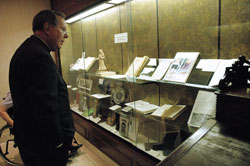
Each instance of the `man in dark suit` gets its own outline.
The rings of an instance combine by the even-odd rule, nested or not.
[[[69,104],[67,88],[65,83],[60,75],[54,62],[50,54],[50,51],[54,51],[58,48],[60,49],[68,35],[66,29],[65,17],[63,13],[47,10],[43,10],[36,15],[33,20],[33,29],[34,35],[25,40],[17,50],[11,60],[9,74],[9,81],[14,107],[14,125],[15,141],[17,144],[23,161],[26,166],[65,166],[68,159],[68,150],[71,145],[75,130]]]

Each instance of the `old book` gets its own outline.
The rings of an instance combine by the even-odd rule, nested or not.
[[[155,69],[156,68],[150,67],[144,67],[144,68],[141,73],[139,77],[137,78],[144,79],[151,79],[151,77]]]
[[[70,71],[78,71],[79,70],[81,65],[83,64],[83,60],[84,59],[81,58],[77,59],[77,60],[70,69]]]
[[[162,79],[165,80],[172,81],[181,82],[185,83],[187,80],[198,58],[199,54],[199,52],[177,52],[164,78]]]
[[[80,69],[87,71],[91,70],[90,69],[93,65],[95,63],[96,59],[95,57],[88,57],[84,59],[83,60],[83,64]]]
[[[130,107],[136,112],[142,114],[148,114],[154,112],[158,107],[157,105],[151,104],[148,102],[141,100],[136,100],[138,101],[129,102],[131,103],[126,103],[125,105]]]
[[[211,118],[215,118],[216,106],[216,96],[213,92],[209,92],[200,90],[198,93],[193,106],[192,111],[189,118],[188,123],[189,126],[200,128],[207,120]]]
[[[186,82],[188,83],[195,84],[204,85],[208,85],[211,79],[213,74],[214,74],[213,72],[203,71],[201,70],[203,69],[194,68],[190,74],[190,75],[187,80]]]
[[[141,79],[149,80],[153,80],[152,76],[156,68],[158,63],[157,64],[157,59],[155,58],[149,58],[149,60],[147,64],[143,69],[138,78]]]
[[[181,113],[185,110],[186,106],[187,105],[173,105],[173,106],[169,108],[169,109],[164,112],[163,117],[167,119],[174,120],[180,115],[181,115]]]
[[[150,78],[157,80],[161,80],[166,73],[173,59],[159,59],[159,64],[152,75],[152,77]]]
[[[129,122],[129,116],[126,114],[120,114],[119,125],[120,125],[119,130],[119,132],[122,136],[127,137],[128,137]]]
[[[141,72],[146,64],[148,63],[149,59],[149,57],[147,56],[143,56],[145,57],[135,57],[134,61],[132,62],[127,71],[125,75],[132,77],[138,77]]]
[[[141,106],[135,107],[134,111],[135,110],[137,113],[144,114],[148,114],[153,112],[159,107],[157,105],[151,104],[146,104]]]
[[[136,107],[145,106],[143,105],[147,105],[150,103],[142,100],[136,100],[138,101],[128,102],[130,103],[125,103],[125,105],[133,108],[134,110]]]
[[[164,105],[160,107],[151,114],[151,115],[156,116],[157,116],[167,119],[174,120],[185,110],[186,106],[187,105],[174,105],[164,104]]]
[[[212,77],[210,83],[209,81],[209,86],[218,86],[220,79],[222,79],[225,73],[226,69],[226,67],[231,67],[234,62],[238,60],[236,59],[232,59],[228,60],[220,60],[220,61],[217,68],[216,69],[216,70]]]
[[[77,71],[80,70],[89,71],[89,70],[93,65],[95,63],[96,59],[95,57],[88,57],[86,58],[79,58],[76,62],[70,69],[70,71],[75,71],[73,70]]]
[[[165,104],[161,106],[157,109],[150,115],[155,116],[157,116],[162,117],[165,111],[169,109],[172,105],[168,104]]]
[[[99,76],[105,76],[103,77],[107,76],[111,76],[116,75],[116,72],[112,71],[100,71],[102,72],[97,72],[96,75]]]
[[[148,67],[156,67],[157,65],[157,58],[149,58],[149,62],[147,64]]]
[[[197,69],[201,69],[202,71],[211,72],[215,72],[220,62],[220,59],[200,59],[200,60],[196,67]]]
[[[136,142],[138,133],[139,123],[139,119],[133,116],[130,116],[129,119],[128,135],[128,138],[135,142]]]

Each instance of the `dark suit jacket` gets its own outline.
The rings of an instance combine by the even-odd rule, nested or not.
[[[74,135],[74,127],[72,115],[69,104],[67,87],[64,81],[60,75],[50,54],[50,50],[46,44],[40,39],[33,35],[32,36],[22,43],[22,44],[16,51],[11,60],[9,74],[9,81],[14,107],[14,125],[15,139],[16,143],[26,147],[35,149],[40,148],[54,148],[63,142],[68,145],[71,145],[71,142]]]

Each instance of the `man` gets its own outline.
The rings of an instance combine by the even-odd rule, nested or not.
[[[4,99],[2,103],[1,105],[0,103],[0,117],[4,120],[13,128],[13,124],[14,124],[12,117],[13,119],[13,111],[12,106],[13,108],[13,103],[10,92],[8,92],[6,97]],[[75,138],[74,137],[71,147],[69,148],[69,152],[68,157],[71,157],[75,155],[77,151],[82,145],[77,142]]]
[[[65,83],[60,75],[50,54],[50,51],[54,51],[58,48],[60,49],[67,37],[68,39],[66,28],[65,17],[62,13],[49,10],[43,10],[36,15],[33,20],[33,29],[34,35],[24,41],[16,51],[11,60],[9,75],[9,82],[14,108],[14,126],[15,140],[17,144],[23,161],[26,166],[65,166],[68,159],[68,150],[71,145],[75,130],[69,104],[67,88]]]

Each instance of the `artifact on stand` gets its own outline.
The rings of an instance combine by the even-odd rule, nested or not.
[[[99,50],[98,59],[97,57],[99,64],[99,66],[98,70],[96,74],[102,76],[106,76],[115,75],[116,73],[117,72],[109,71],[108,71],[104,61],[105,59],[105,55],[102,49],[99,49]]]
[[[105,56],[105,55],[102,49],[99,49],[98,59],[99,61],[99,67],[98,72],[108,71],[107,70],[107,68],[104,62]]]
[[[231,127],[233,132],[233,128],[236,127],[236,130],[241,130],[250,128],[250,121],[249,123],[250,116],[250,112],[248,108],[250,107],[250,87],[248,82],[250,79],[250,74],[249,70],[250,66],[250,61],[246,60],[244,56],[238,58],[240,59],[234,63],[231,67],[227,67],[224,78],[220,80],[219,87],[220,91],[215,92],[217,96],[216,109],[216,119],[221,122]],[[249,64],[244,66],[244,63]]]
[[[238,61],[235,62],[232,66],[233,67],[227,67],[225,73],[224,77],[220,80],[219,85],[219,89],[223,91],[225,91],[229,90],[233,88],[250,87],[248,83],[248,82],[250,79],[250,72],[249,74],[250,62],[247,60],[246,60],[245,56],[241,56]],[[248,64],[246,67],[244,64],[244,63]]]
[[[109,108],[109,115],[106,122],[107,122],[108,125],[112,126],[116,125],[116,126],[119,131],[119,122],[120,114],[117,112],[120,112],[123,105],[126,99],[126,93],[124,87],[123,89],[123,84],[122,84],[118,82],[114,85],[114,84],[112,85],[111,96],[112,105],[114,105]]]

